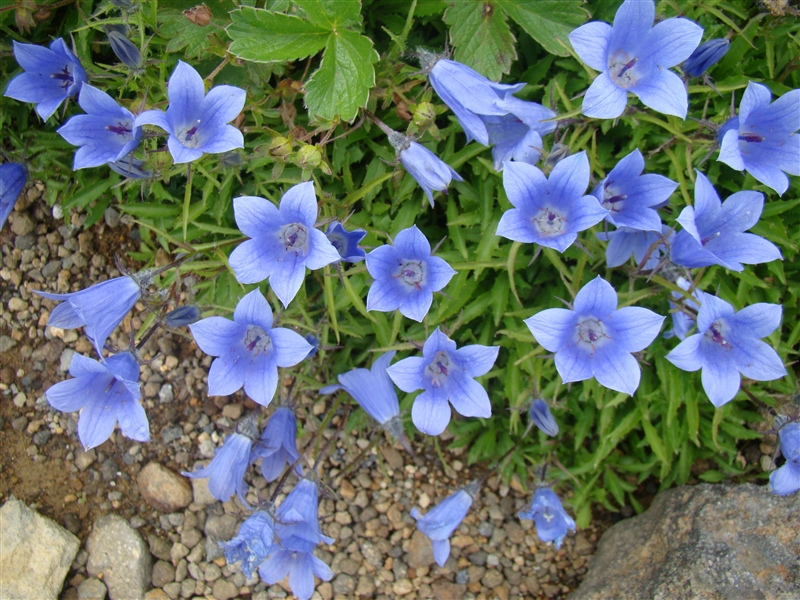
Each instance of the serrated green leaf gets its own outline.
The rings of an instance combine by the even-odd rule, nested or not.
[[[305,12],[309,20],[316,25],[330,29],[337,27],[341,27],[350,26],[359,23],[361,19],[361,5],[360,0],[295,0],[295,4]]]
[[[502,8],[508,16],[518,23],[525,31],[545,48],[549,53],[567,57],[569,44],[568,36],[571,31],[582,24],[587,20],[587,14],[581,6],[581,0],[494,0],[498,6]]]
[[[320,67],[313,75],[305,86],[306,95],[305,100],[311,116],[333,121],[336,116],[345,121],[351,121],[356,117],[358,109],[366,104],[370,89],[375,85],[375,73],[373,65],[379,57],[373,46],[371,40],[353,31],[339,30],[329,36]]]
[[[170,53],[183,52],[187,58],[198,58],[203,54],[208,46],[207,36],[217,30],[209,27],[200,27],[191,22],[181,13],[167,14],[159,30],[159,35],[167,39],[166,51]]]
[[[319,52],[333,35],[329,28],[321,27],[301,18],[260,9],[245,7],[232,12],[232,22],[226,31],[233,41],[230,47],[230,52],[242,59],[260,62],[282,61],[302,59]]]
[[[450,27],[451,42],[455,48],[455,59],[471,67],[490,79],[499,80],[502,75],[509,72],[511,64],[516,58],[515,39],[509,28],[505,13],[495,4],[495,0],[476,1],[451,3],[444,15],[444,20]]]

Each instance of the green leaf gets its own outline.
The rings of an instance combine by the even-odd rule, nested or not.
[[[336,116],[345,121],[353,121],[359,108],[365,105],[368,99],[369,91],[375,84],[375,73],[373,65],[379,57],[373,46],[371,40],[355,32],[347,30],[339,30],[333,32],[329,37],[320,67],[312,76],[305,86],[306,95],[305,100],[311,116],[333,121]]]
[[[505,13],[495,5],[495,0],[460,2],[451,3],[444,16],[444,20],[450,27],[451,42],[455,48],[455,59],[469,66],[492,80],[499,80],[502,75],[509,72],[511,64],[516,58],[515,39],[509,28]]]
[[[518,23],[525,31],[545,48],[549,53],[561,56],[568,56],[569,41],[568,34],[587,20],[587,14],[581,6],[581,0],[538,0],[534,1],[526,0],[494,0],[505,12],[508,16]]]
[[[198,58],[204,54],[209,45],[207,37],[216,30],[210,27],[200,27],[191,22],[182,13],[167,13],[159,29],[159,35],[167,40],[166,52],[170,53],[182,51],[187,58]]]
[[[361,19],[361,5],[360,0],[295,0],[295,4],[303,10],[310,21],[314,24],[331,30],[335,28],[357,24]]]
[[[243,59],[259,62],[282,61],[302,59],[320,51],[331,36],[331,28],[321,27],[297,17],[255,8],[246,7],[232,12],[232,23],[227,29],[227,33],[233,40],[230,49],[231,53]]]

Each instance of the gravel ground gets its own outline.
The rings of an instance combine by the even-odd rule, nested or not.
[[[157,336],[145,348],[144,358],[153,360],[141,370],[144,404],[150,421],[151,443],[139,444],[116,433],[98,448],[84,453],[76,437],[77,414],[63,414],[50,408],[43,393],[51,384],[64,379],[73,351],[91,355],[92,347],[81,331],[44,328],[54,304],[31,293],[34,288],[67,293],[118,275],[112,256],[136,249],[136,236],[112,208],[92,229],[83,232],[84,215],[73,214],[67,223],[41,201],[42,185],[27,190],[0,236],[0,445],[0,504],[15,496],[76,534],[84,545],[97,519],[112,512],[125,518],[148,545],[153,566],[147,598],[283,598],[290,594],[286,583],[269,587],[256,578],[247,580],[237,566],[228,566],[216,543],[231,538],[246,515],[238,502],[219,503],[209,496],[204,480],[192,480],[191,498],[179,501],[186,485],[154,486],[154,482],[207,461],[240,416],[258,408],[240,393],[227,398],[206,397],[206,374],[211,361],[187,337],[175,332]],[[453,536],[451,558],[443,569],[433,563],[430,543],[417,529],[408,511],[416,505],[424,512],[474,477],[458,452],[447,456],[448,468],[443,467],[430,447],[417,443],[414,458],[382,437],[373,445],[369,438],[339,435],[320,470],[327,487],[319,504],[323,531],[337,542],[316,552],[337,574],[331,582],[318,584],[314,598],[561,598],[579,584],[600,533],[610,524],[607,519],[596,527],[568,536],[561,550],[539,542],[531,521],[520,521],[514,515],[529,504],[531,496],[512,480],[510,487],[491,477],[468,516]],[[106,586],[86,568],[90,553],[82,546],[60,598],[104,598]],[[298,445],[312,444],[331,398],[300,397],[296,414],[304,427]],[[118,347],[128,346],[128,330],[140,327],[144,308],[139,304],[110,340]],[[272,494],[272,486],[250,468],[250,502]],[[335,416],[321,437],[333,438],[342,415]],[[356,457],[360,463],[343,477],[339,474]]]

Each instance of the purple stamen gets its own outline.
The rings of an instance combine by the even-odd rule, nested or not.
[[[54,73],[51,78],[59,80],[64,81],[63,88],[66,89],[70,87],[74,83],[74,79],[70,71],[68,66],[64,66],[61,72]]]
[[[117,123],[119,124],[115,125],[106,126],[106,129],[115,133],[119,135],[123,135],[130,134],[132,131],[128,126],[120,122]]]
[[[621,77],[638,62],[638,58],[635,58],[625,64],[619,72],[617,76]]]
[[[765,139],[764,137],[754,133],[747,133],[742,135],[737,138],[741,141],[744,141],[750,143],[759,143],[764,141]]]
[[[197,132],[198,127],[196,124],[195,126],[191,128],[186,132],[185,137],[186,140],[191,140],[192,136]]]

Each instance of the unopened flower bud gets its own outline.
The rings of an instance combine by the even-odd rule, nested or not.
[[[236,151],[231,151],[223,153],[220,157],[220,162],[226,167],[232,167],[240,165],[242,162],[242,157],[240,153]]]
[[[413,111],[413,120],[414,124],[421,128],[425,127],[434,121],[437,115],[434,105],[429,102],[422,102],[417,104]]]
[[[698,77],[702,75],[712,66],[721,60],[726,54],[730,46],[730,40],[723,38],[719,38],[710,40],[700,45],[683,64],[683,69],[686,74],[694,77]]]
[[[289,139],[281,136],[278,136],[273,138],[269,145],[268,150],[270,155],[276,158],[283,158],[292,152],[292,144]]]
[[[303,145],[298,152],[297,165],[304,169],[313,169],[319,167],[322,161],[322,156],[318,147],[313,145]]]
[[[27,32],[37,24],[34,14],[37,8],[36,3],[32,0],[22,0],[17,6],[15,13],[15,19],[17,27],[20,31]]]
[[[196,306],[188,305],[179,307],[167,313],[164,318],[164,323],[170,327],[176,327],[187,326],[194,323],[200,319],[200,311]]]
[[[549,436],[554,437],[558,435],[559,431],[558,425],[550,411],[548,404],[542,399],[535,399],[532,403],[529,412],[530,417],[534,424],[542,431]]]
[[[560,143],[555,143],[552,148],[545,161],[546,166],[551,169],[562,160],[570,155],[570,151],[568,146]]]
[[[106,32],[109,40],[110,45],[114,53],[121,62],[131,69],[135,70],[141,68],[142,64],[142,57],[140,52],[136,45],[127,38],[124,33],[117,30],[109,28]]]

